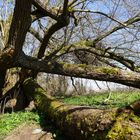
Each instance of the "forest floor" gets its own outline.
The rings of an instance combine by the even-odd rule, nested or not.
[[[3,115],[0,115],[0,140],[65,140],[64,137],[60,131],[56,128],[48,121],[47,120],[45,116],[36,112],[22,111],[20,112],[13,113],[11,114],[7,113]]]
[[[44,132],[42,129],[39,125],[35,124],[23,124],[21,125],[13,131],[11,135],[7,136],[4,140],[54,140],[53,135],[51,132],[48,132],[44,130]]]
[[[19,112],[14,113],[10,114],[8,113],[1,115],[0,116],[0,140],[49,140],[65,140],[65,138],[62,133],[49,122],[44,115],[37,112],[25,111],[21,111]],[[59,100],[68,104],[79,105],[90,106],[98,108],[118,108],[123,107],[128,105],[132,102],[138,99],[140,99],[140,91],[135,90],[137,91],[131,91],[127,92],[123,91],[111,92],[109,95],[109,92],[103,93],[97,93],[89,95],[77,96],[61,96],[57,97]]]

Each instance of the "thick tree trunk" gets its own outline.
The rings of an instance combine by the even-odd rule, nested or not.
[[[79,78],[82,78],[95,80],[104,81],[113,82],[129,86],[137,88],[140,88],[140,73],[131,71],[124,70],[118,69],[120,68],[106,67],[97,67],[84,64],[73,64],[62,62],[56,62],[48,63],[47,61],[39,59],[33,58],[22,53],[18,61],[18,65],[25,68],[33,70],[35,70],[38,72],[44,72],[48,73],[61,75]]]
[[[76,140],[128,140],[132,140],[130,139],[136,140],[140,139],[140,135],[139,137],[140,131],[140,119],[138,116],[134,115],[133,111],[130,109],[115,109],[105,110],[97,109],[89,107],[67,105],[57,100],[46,93],[36,82],[31,79],[26,79],[23,85],[23,89],[24,93],[26,93],[28,97],[33,98],[38,109],[44,113],[54,122],[55,122],[58,127],[67,135],[69,139]]]
[[[0,54],[0,99],[2,95],[2,89],[5,83],[5,78],[7,69],[10,68],[15,67],[15,65],[17,61],[18,56],[19,56],[23,46],[27,32],[28,31],[31,24],[31,8],[33,0],[16,0],[15,2],[15,6],[12,21],[10,21],[11,24],[9,32],[8,37],[9,38],[4,41],[7,41],[3,44],[6,44],[5,47]],[[6,39],[7,37],[7,36],[5,37]]]

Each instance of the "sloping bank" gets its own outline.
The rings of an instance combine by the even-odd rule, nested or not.
[[[67,105],[57,100],[46,93],[35,81],[31,79],[27,79],[23,84],[23,90],[26,95],[34,100],[36,105],[40,111],[46,114],[68,137],[68,139],[75,140],[139,140],[140,138],[140,118],[136,115],[134,115],[133,111],[129,109],[122,109],[116,110],[118,109],[102,110],[88,107],[78,106]]]

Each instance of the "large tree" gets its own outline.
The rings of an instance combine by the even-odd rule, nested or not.
[[[1,41],[0,64],[0,93],[2,98],[3,93],[2,92],[5,85],[5,79],[7,70],[13,68],[22,68],[20,74],[20,83],[27,77],[36,77],[38,72],[42,72],[61,75],[104,81],[108,81],[118,83],[136,88],[140,88],[140,79],[139,42],[139,22],[140,24],[139,2],[135,3],[133,0],[129,1],[121,0],[116,1],[114,0],[95,1],[85,0],[61,0],[57,1],[51,0],[21,0],[9,1],[7,0],[3,5],[1,1],[2,7],[8,7],[3,9],[1,17]],[[8,8],[13,10],[8,11]],[[34,51],[33,55],[30,54]]]
[[[66,105],[58,101],[45,93],[45,91],[34,81],[26,78],[31,77],[36,79],[38,72],[42,72],[67,76],[119,83],[125,85],[140,88],[140,84],[139,37],[139,32],[140,16],[139,9],[140,3],[133,0],[95,0],[97,1],[85,0],[16,0],[5,0],[0,1],[1,11],[1,20],[0,25],[1,33],[0,44],[1,48],[0,53],[0,99],[1,111],[3,112],[5,107],[12,107],[17,105],[17,111],[20,105],[25,100],[26,100],[25,96],[18,96],[18,94],[22,95],[26,94],[26,97],[34,99],[35,103],[40,111],[42,111],[56,123],[69,137],[74,136],[74,139],[78,139],[82,140],[89,139],[139,139],[139,118],[134,113],[139,114],[140,105],[139,101],[134,103],[127,107],[122,109],[103,110],[86,107],[79,107]],[[19,75],[19,81],[5,94],[7,84],[9,84],[6,80],[7,74],[11,76],[15,71],[16,68]],[[9,71],[12,67],[14,70],[10,72]]]

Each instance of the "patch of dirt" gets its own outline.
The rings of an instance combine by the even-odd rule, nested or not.
[[[26,124],[19,126],[17,129],[13,131],[11,135],[7,136],[4,140],[54,140],[53,135],[52,133],[45,131],[42,130],[39,125],[35,124]]]

